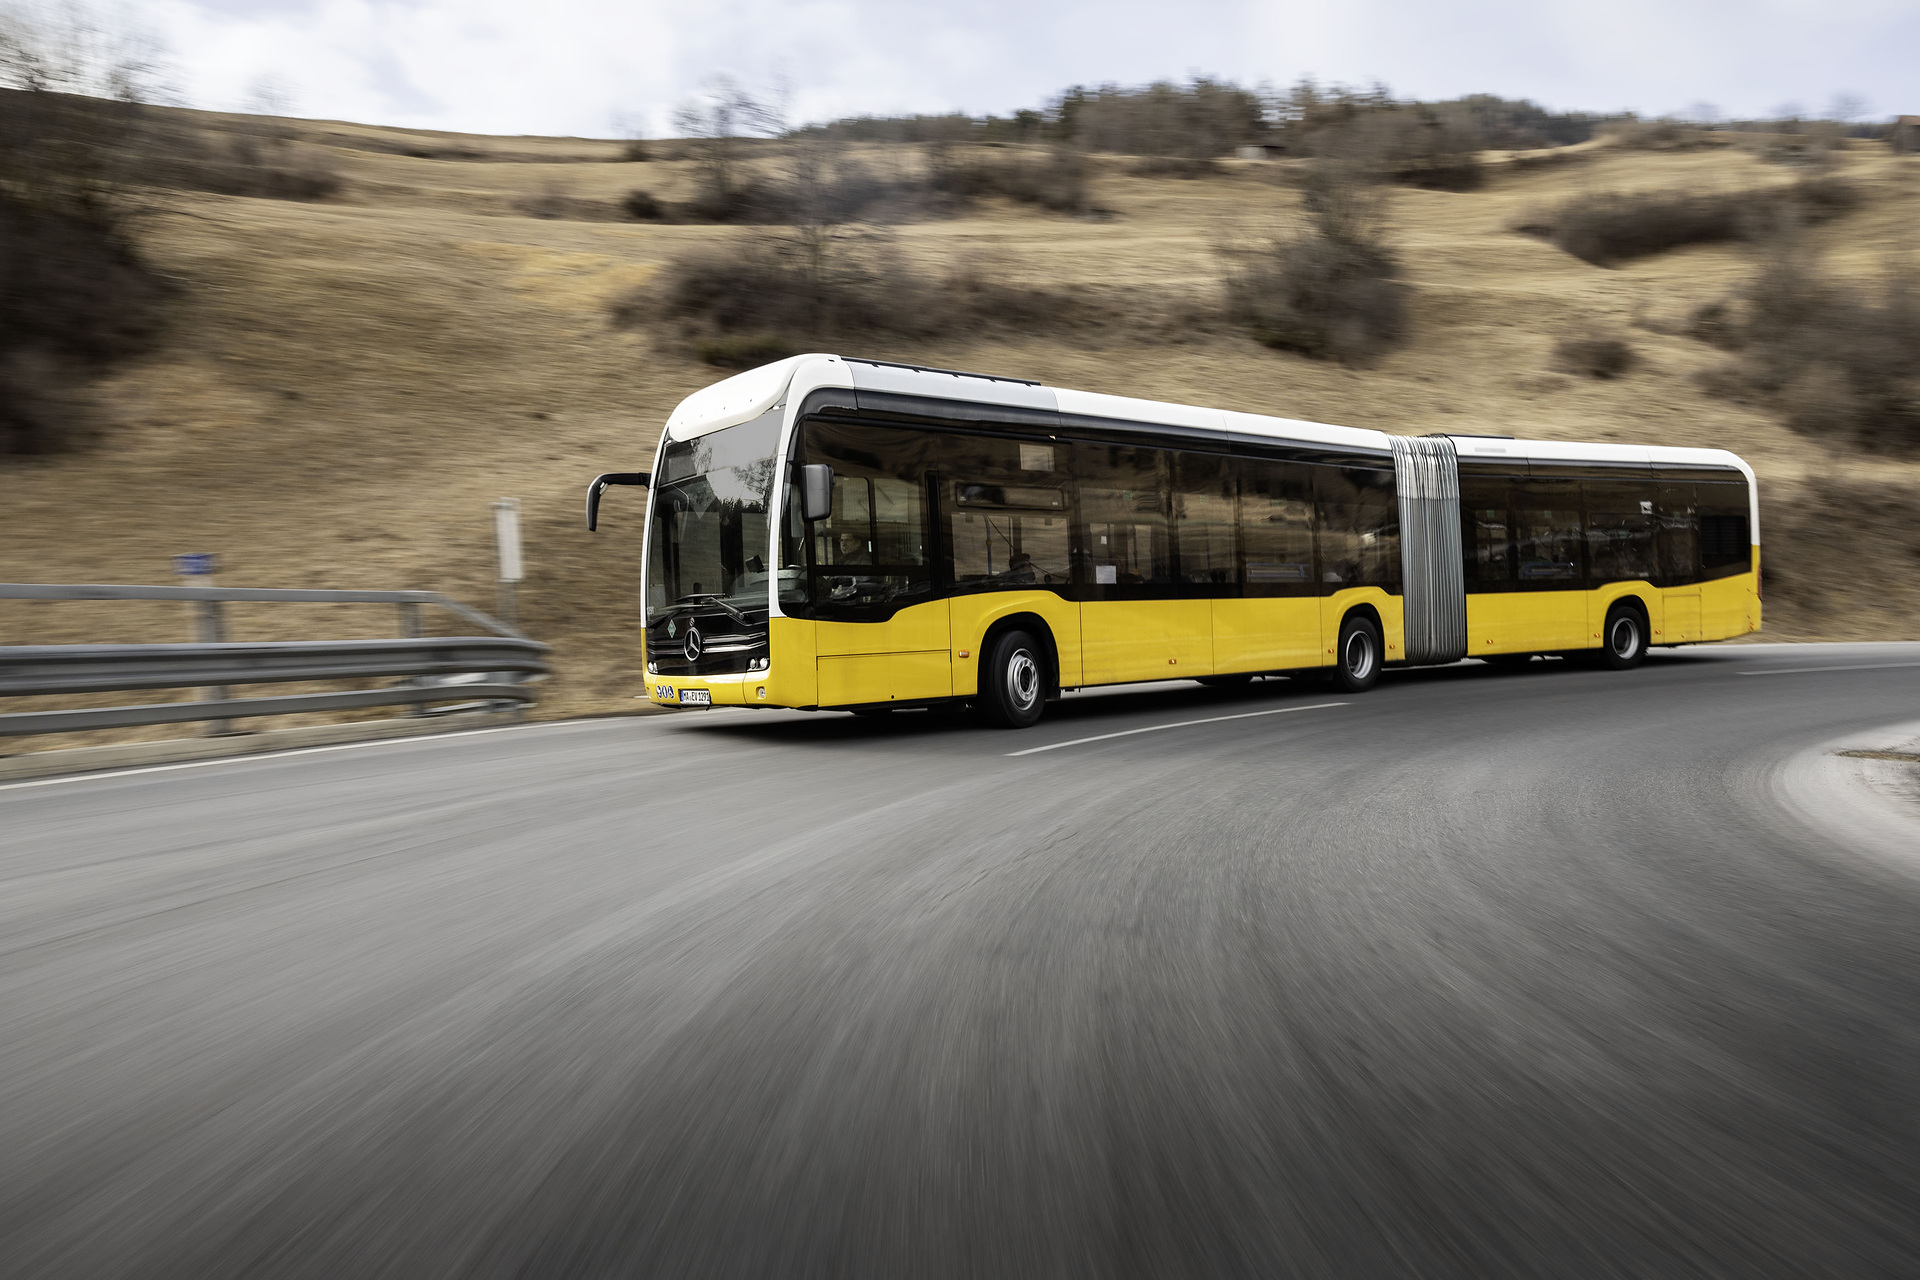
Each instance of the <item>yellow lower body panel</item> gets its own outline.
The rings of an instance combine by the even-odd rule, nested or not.
[[[1321,603],[1318,597],[1222,599],[1212,602],[1214,668],[1216,673],[1254,672],[1318,666],[1330,661],[1322,651]]]
[[[1212,600],[1105,601],[1081,604],[1083,684],[1097,684],[1204,676],[1214,673]]]
[[[1490,593],[1467,596],[1468,656],[1486,656],[1508,653],[1549,652],[1599,647],[1606,614],[1622,597],[1635,597],[1647,611],[1651,645],[1668,645],[1730,638],[1759,630],[1760,613],[1753,574],[1671,588],[1656,588],[1645,582],[1618,582],[1590,591]]]

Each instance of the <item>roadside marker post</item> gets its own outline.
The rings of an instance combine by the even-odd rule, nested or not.
[[[498,606],[500,617],[510,625],[517,626],[517,585],[523,577],[518,500],[503,499],[492,503],[498,556]]]
[[[212,553],[193,553],[173,556],[173,567],[184,587],[211,587],[218,568],[218,557]],[[220,643],[226,640],[222,602],[217,600],[199,600],[193,614],[195,622],[193,639],[199,643]],[[230,720],[209,720],[204,730],[205,736],[222,736],[235,733]],[[231,695],[227,686],[213,686],[202,690],[202,699],[206,701],[224,701]]]

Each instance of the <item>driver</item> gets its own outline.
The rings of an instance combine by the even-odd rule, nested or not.
[[[871,565],[873,560],[865,539],[855,533],[840,533],[838,540],[838,552],[835,563],[839,565]]]

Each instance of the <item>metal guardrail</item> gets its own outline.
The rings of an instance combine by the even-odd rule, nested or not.
[[[107,585],[0,584],[0,600],[149,600],[198,603],[201,641],[181,644],[0,646],[0,697],[73,694],[195,687],[208,691],[198,700],[129,706],[0,714],[0,736],[208,721],[217,733],[230,719],[401,705],[423,714],[430,704],[524,706],[535,701],[530,682],[548,674],[547,647],[483,613],[430,592],[339,591]],[[388,639],[267,642],[225,641],[221,604],[228,602],[371,603],[397,606],[402,636]],[[398,677],[403,683],[381,687],[289,695],[233,698],[227,686],[316,681],[359,681]],[[481,636],[421,637],[418,612],[422,606],[440,607],[492,634]]]

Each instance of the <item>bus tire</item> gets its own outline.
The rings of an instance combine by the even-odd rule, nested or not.
[[[1337,689],[1356,694],[1371,689],[1378,681],[1382,665],[1383,648],[1379,628],[1368,616],[1356,613],[1348,615],[1341,625],[1332,674],[1332,682]]]
[[[1625,670],[1639,666],[1646,656],[1648,645],[1648,625],[1644,613],[1634,604],[1623,601],[1615,604],[1609,611],[1603,630],[1599,656],[1601,664],[1610,669]]]
[[[1030,632],[1016,629],[1004,632],[995,638],[982,665],[980,685],[980,706],[989,722],[1004,728],[1027,728],[1038,722],[1044,709],[1048,685],[1046,650]]]

